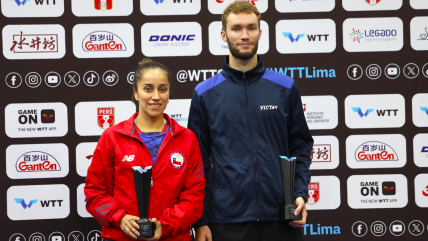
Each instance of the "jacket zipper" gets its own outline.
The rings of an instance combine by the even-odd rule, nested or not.
[[[256,184],[256,216],[258,222],[259,220],[259,207],[258,188],[258,183],[257,166],[257,162],[254,144],[252,130],[251,116],[249,106],[248,96],[247,89],[247,83],[248,82],[244,81],[245,92],[246,102],[247,111],[248,115],[249,125],[250,137],[253,151],[254,163],[255,178]],[[245,73],[244,71],[243,74],[242,78],[246,78]]]

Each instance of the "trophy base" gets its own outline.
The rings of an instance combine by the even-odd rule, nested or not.
[[[146,218],[141,218],[137,223],[139,226],[138,233],[139,231],[140,235],[139,237],[147,237],[149,238],[154,236],[156,227],[155,223],[151,222]]]
[[[298,216],[294,215],[294,213],[297,207],[292,204],[290,204],[283,207],[281,208],[280,215],[280,220],[292,221],[297,220],[302,220],[302,213],[300,212]]]

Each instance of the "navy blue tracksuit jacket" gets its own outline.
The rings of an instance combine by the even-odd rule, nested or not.
[[[226,57],[223,71],[211,78],[197,85],[193,94],[189,117],[188,128],[194,131],[199,141],[204,164],[206,181],[204,211],[202,218],[195,224],[196,228],[211,223],[236,223],[250,221],[279,221],[280,209],[285,203],[278,156],[297,157],[294,198],[301,197],[306,201],[308,196],[308,187],[311,177],[309,169],[311,162],[310,158],[313,140],[305,120],[299,91],[294,80],[284,75],[273,72],[264,68],[259,57],[257,66],[250,71],[244,72],[233,69],[228,65],[228,57]],[[212,190],[208,190],[210,163],[210,155],[213,163],[213,180]]]

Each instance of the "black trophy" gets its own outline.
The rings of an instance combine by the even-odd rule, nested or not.
[[[151,166],[147,166],[144,170],[139,166],[134,166],[133,169],[134,180],[137,199],[139,214],[140,218],[137,223],[139,226],[138,232],[140,233],[140,237],[153,237],[155,232],[155,227],[156,227],[155,223],[149,221],[148,218],[149,203],[150,195],[150,191],[152,180],[152,173]]]
[[[296,158],[294,157],[289,158],[285,156],[280,156],[279,159],[282,179],[285,201],[285,206],[281,208],[280,215],[281,220],[293,221],[294,220],[302,220],[302,216],[301,211],[297,217],[294,213],[297,207],[293,204],[294,194],[295,176],[295,172]]]

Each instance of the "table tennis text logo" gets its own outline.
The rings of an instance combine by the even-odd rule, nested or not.
[[[20,34],[13,34],[12,39],[12,45],[9,50],[13,53],[41,53],[54,52],[58,52],[58,34],[41,34],[23,33],[23,31],[20,31]]]
[[[376,5],[382,1],[380,0],[365,0],[365,2],[373,6]]]
[[[320,183],[318,182],[312,182],[309,184],[308,191],[308,199],[307,203],[311,205],[316,204],[320,199]]]
[[[124,42],[120,37],[113,33],[105,31],[96,31],[89,34],[83,39],[82,43],[82,47],[85,52],[96,51],[125,51],[127,50],[126,46]]]
[[[94,0],[94,6],[96,10],[111,10],[113,7],[113,0]]]
[[[369,141],[371,142],[366,142],[360,145],[355,152],[355,158],[357,162],[380,161],[397,161],[399,160],[398,156],[393,148],[387,144],[381,142],[373,141]]]
[[[115,113],[114,108],[97,108],[98,118],[98,126],[104,129],[106,129],[115,124]]]
[[[311,158],[312,162],[331,162],[331,145],[329,144],[314,144],[311,153]]]
[[[61,167],[59,163],[54,156],[48,153],[39,151],[31,151],[25,153],[18,158],[16,162],[16,168],[17,172],[35,172],[56,171],[61,171]]]
[[[362,43],[359,41],[364,38],[363,35],[363,33],[358,30],[353,29],[353,31],[348,35],[350,35],[350,39],[354,42]]]

